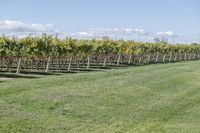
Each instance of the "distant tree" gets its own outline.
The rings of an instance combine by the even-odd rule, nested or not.
[[[111,39],[107,36],[102,36],[101,39],[104,40],[109,40]]]
[[[200,45],[199,43],[191,43],[191,45],[195,45],[196,46]]]
[[[162,42],[163,42],[167,43],[168,41],[169,40],[165,37],[155,37],[154,40],[155,43]]]

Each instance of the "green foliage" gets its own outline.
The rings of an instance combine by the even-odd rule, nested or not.
[[[0,37],[0,52],[1,56],[24,56],[32,58],[48,57],[50,53],[54,56],[62,57],[67,56],[89,56],[93,54],[100,55],[109,55],[113,54],[117,55],[120,54],[127,55],[134,54],[138,55],[160,53],[164,54],[175,53],[200,53],[200,45],[193,45],[195,44],[190,45],[182,44],[172,45],[165,42],[150,43],[130,41],[105,39],[99,40],[79,40],[71,38],[60,39],[56,36],[53,36],[44,34],[39,37],[32,37],[31,35],[21,39],[11,38],[4,36]]]
[[[61,41],[61,43],[63,46],[63,51],[64,55],[76,55],[77,53],[77,48],[76,44],[77,40],[70,38],[65,38],[65,39]]]
[[[79,40],[77,43],[77,51],[78,55],[87,56],[91,55],[93,52],[93,48],[94,44],[93,46],[90,41],[86,40]]]

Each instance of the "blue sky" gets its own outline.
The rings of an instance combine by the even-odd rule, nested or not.
[[[188,42],[198,42],[200,39],[200,24],[199,26],[200,18],[200,0],[0,0],[0,32],[15,35],[31,32],[59,32],[60,35],[65,36],[70,36],[82,38],[93,38],[105,35],[114,38],[134,39],[151,41],[155,36],[163,36],[170,39],[174,34],[178,35],[177,41]]]

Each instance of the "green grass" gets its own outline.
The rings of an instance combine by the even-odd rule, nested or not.
[[[67,74],[43,76],[39,78],[18,78],[13,80],[3,81],[0,82],[0,132],[3,133],[32,133],[46,133],[44,132],[53,133],[80,132],[106,132],[110,133],[114,132],[147,133],[157,133],[161,132],[176,133],[195,133],[200,132],[200,61],[187,62],[167,64],[159,64],[137,67],[132,67],[109,70],[104,70],[100,72],[92,72],[72,74]]]

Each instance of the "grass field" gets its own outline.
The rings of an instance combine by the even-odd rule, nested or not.
[[[32,133],[30,132],[38,133],[53,132],[51,133],[82,132],[110,132],[151,133],[167,132],[170,133],[195,133],[200,132],[200,61],[192,61],[190,62],[164,64],[159,64],[137,67],[131,67],[93,72],[85,72],[73,74],[66,73],[57,75],[46,75],[33,77],[17,78],[10,80],[4,80],[0,81],[0,133]]]

